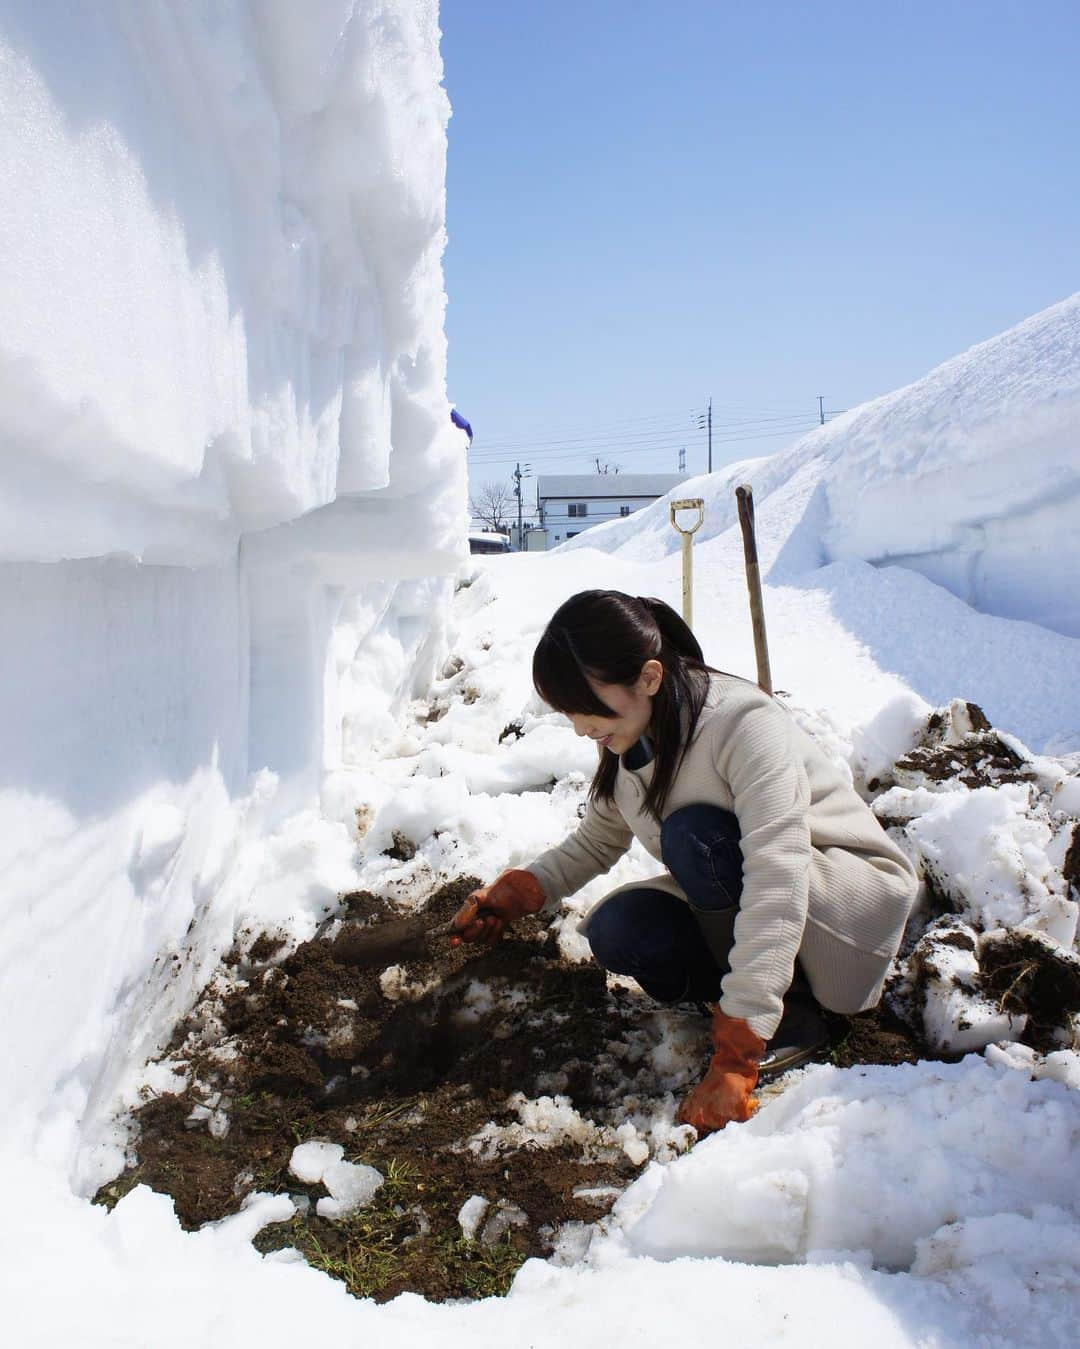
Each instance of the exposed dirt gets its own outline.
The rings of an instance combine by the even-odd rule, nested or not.
[[[1062,871],[1064,878],[1068,885],[1070,894],[1075,893],[1080,899],[1080,823],[1073,825],[1069,846],[1064,859]]]
[[[1058,1030],[1068,1015],[1080,1013],[1080,959],[1033,932],[1015,928],[982,942],[980,953],[980,983],[982,991],[1005,1011],[1013,1014],[1024,1013],[1028,1018],[1022,1041],[1037,1050],[1046,1052],[1061,1048]]]
[[[961,744],[947,744],[915,748],[897,762],[892,773],[900,785],[915,786],[922,780],[941,782],[956,779],[971,789],[1030,779],[1035,775],[1029,764],[991,728],[969,734]]]
[[[937,1057],[917,1041],[908,1025],[882,1003],[875,1009],[848,1017],[827,1013],[833,1043],[822,1057],[844,1069],[859,1064],[878,1064],[891,1065],[917,1062],[921,1059]]]
[[[188,1073],[186,1091],[149,1100],[137,1113],[137,1162],[98,1196],[111,1205],[138,1182],[172,1195],[181,1223],[190,1228],[235,1212],[252,1192],[286,1192],[304,1209],[288,1223],[266,1227],[255,1241],[261,1251],[293,1246],[359,1295],[385,1299],[407,1289],[434,1299],[502,1293],[525,1257],[549,1255],[566,1224],[595,1222],[637,1173],[644,1145],[626,1150],[614,1129],[634,1111],[673,1102],[689,1081],[666,1080],[649,1055],[664,1034],[656,1003],[609,984],[596,965],[573,965],[561,958],[553,935],[531,918],[492,951],[451,946],[446,924],[476,880],[466,877],[437,891],[420,914],[405,919],[375,894],[353,893],[342,902],[343,925],[283,956],[280,937],[259,937],[245,953],[235,950],[227,988],[207,995],[178,1032],[165,1058]],[[375,1166],[386,1179],[371,1205],[344,1219],[329,1222],[313,1211],[324,1186],[302,1184],[288,1170],[294,1146],[311,1138],[341,1143],[347,1159]],[[839,1064],[913,1061],[920,1054],[908,1031],[885,1011],[831,1020],[835,1039],[819,1057]],[[567,1098],[584,1122],[584,1139],[522,1133],[520,1100],[557,1096]],[[676,1015],[688,1038],[690,1074],[707,1057],[707,1020],[688,1009]],[[464,1237],[457,1214],[473,1194],[492,1203],[473,1241]],[[671,1148],[692,1141],[687,1132]]]

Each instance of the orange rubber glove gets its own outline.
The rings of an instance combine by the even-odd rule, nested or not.
[[[451,938],[451,944],[458,945],[463,941],[494,945],[500,940],[509,924],[524,916],[538,912],[544,905],[546,897],[537,879],[528,870],[510,869],[501,874],[491,885],[474,891],[466,900],[450,924],[457,931]]]
[[[745,1020],[728,1016],[717,1007],[713,1011],[712,1033],[714,1052],[705,1076],[683,1101],[677,1115],[678,1122],[692,1125],[700,1135],[723,1128],[729,1121],[743,1122],[749,1119],[759,1105],[752,1095],[758,1079],[758,1064],[765,1048],[765,1041],[753,1031]]]

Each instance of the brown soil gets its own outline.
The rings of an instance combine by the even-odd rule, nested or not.
[[[346,925],[334,938],[319,937],[285,956],[273,935],[232,953],[232,991],[222,998],[209,994],[180,1028],[166,1057],[186,1064],[190,1084],[182,1095],[150,1099],[137,1113],[137,1163],[98,1195],[111,1205],[138,1182],[172,1195],[181,1222],[190,1229],[235,1212],[250,1192],[285,1192],[311,1207],[288,1223],[269,1226],[255,1239],[259,1250],[296,1247],[315,1265],[344,1280],[352,1293],[384,1300],[408,1289],[434,1299],[502,1293],[524,1258],[548,1255],[566,1223],[595,1221],[638,1172],[618,1146],[542,1148],[528,1143],[489,1156],[465,1142],[487,1124],[508,1125],[519,1119],[509,1098],[564,1095],[586,1119],[611,1124],[632,1093],[646,1106],[666,1089],[650,1066],[641,1031],[655,1007],[646,997],[609,987],[600,968],[562,960],[554,938],[536,919],[525,920],[493,951],[451,946],[446,924],[476,881],[466,877],[436,891],[420,915],[405,919],[375,894],[355,893],[341,901]],[[324,1187],[303,1185],[288,1170],[293,1147],[311,1138],[341,1143],[347,1159],[374,1165],[386,1179],[372,1204],[343,1220],[327,1221],[314,1213]],[[839,1064],[912,1062],[920,1053],[906,1028],[882,1011],[831,1020],[835,1041],[819,1057]],[[465,1241],[456,1215],[473,1194],[493,1203],[482,1239]],[[687,1009],[686,1016],[702,1039],[702,1064],[707,1051],[707,1021]],[[486,1002],[475,995],[478,982],[492,991]],[[206,1120],[215,1109],[219,1128],[215,1137]],[[574,1196],[583,1187],[601,1190],[597,1197]]]
[[[1033,770],[995,731],[988,729],[969,734],[961,744],[949,744],[915,748],[897,762],[893,771],[897,781],[905,784],[920,777],[936,782],[956,779],[971,789],[1027,780],[1033,777]]]
[[[1080,1013],[1080,959],[1031,932],[1016,928],[1003,932],[999,938],[983,941],[980,952],[980,989],[1006,1012],[1026,1014],[1028,1019],[1022,1041],[1037,1050],[1045,1052],[1061,1048],[1059,1029],[1070,1014]]]
[[[833,1038],[832,1045],[824,1057],[838,1066],[846,1068],[861,1064],[878,1064],[891,1065],[917,1062],[922,1059],[937,1057],[916,1039],[910,1027],[883,1003],[876,1008],[850,1017],[828,1014],[828,1019]]]
[[[1080,898],[1080,823],[1073,825],[1069,846],[1063,864],[1062,872],[1065,880],[1070,888],[1070,896],[1074,891]]]

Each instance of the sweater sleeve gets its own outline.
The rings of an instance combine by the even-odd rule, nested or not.
[[[743,887],[730,956],[730,970],[722,982],[721,1009],[728,1015],[746,1019],[753,1030],[767,1040],[773,1035],[781,1018],[783,996],[790,984],[807,917],[811,852],[809,817],[810,788],[806,768],[792,738],[787,714],[774,702],[740,697],[727,716],[717,718],[714,753],[717,770],[729,786],[740,827],[743,862]]]
[[[563,898],[577,891],[589,881],[609,870],[628,849],[633,836],[621,813],[613,803],[604,803],[590,799],[580,827],[560,844],[544,853],[524,868],[535,875],[546,895],[545,913],[553,912]]]

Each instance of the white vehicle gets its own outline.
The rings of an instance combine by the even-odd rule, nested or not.
[[[470,554],[495,554],[508,553],[512,551],[509,535],[493,531],[470,531],[469,536]]]

